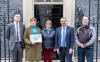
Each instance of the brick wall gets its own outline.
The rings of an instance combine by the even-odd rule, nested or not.
[[[23,3],[23,0],[5,0],[0,0],[0,23],[3,23],[3,18],[5,15],[6,19],[7,22],[10,22],[14,20],[12,19],[15,13],[19,11],[22,15],[23,9],[23,5],[22,7]],[[9,1],[9,21],[8,20],[8,1]]]
[[[80,20],[81,16],[86,15],[86,16],[89,16],[89,3],[90,3],[90,24],[93,25],[96,29],[97,30],[97,13],[98,13],[97,10],[98,10],[98,0],[90,0],[91,2],[89,2],[89,0],[76,0],[76,10],[75,11],[76,14],[75,15],[77,16],[75,17],[76,20],[75,20],[77,22],[82,20]],[[98,27],[99,30],[98,30],[98,34],[100,38],[100,20],[98,20],[99,21],[99,26]],[[98,48],[98,55],[100,59],[100,48]],[[95,49],[94,55],[96,55],[96,47],[94,47]],[[100,45],[100,41],[98,45]],[[99,13],[100,14],[100,12]],[[100,3],[100,2],[99,2]],[[99,4],[100,5],[100,4]],[[100,7],[100,6],[99,6]],[[99,9],[100,9],[100,8]],[[79,11],[80,10],[80,11]],[[99,15],[100,16],[100,15]],[[100,19],[100,18],[99,18]],[[96,44],[95,44],[96,45]]]
[[[6,24],[9,22],[9,23],[13,21],[13,17],[14,13],[18,12],[19,11],[22,15],[23,9],[23,5],[22,7],[23,3],[23,0],[9,0],[9,21],[8,20],[8,0],[0,0],[0,29],[1,27],[0,31],[0,35],[1,33],[0,38],[1,42],[2,46],[1,44],[2,52],[2,57],[4,57],[4,38],[3,40],[4,36],[3,38],[4,34],[4,30],[3,26],[4,28],[3,24],[4,22],[3,23],[4,19],[4,15],[5,17]],[[81,17],[82,14],[83,16],[83,14],[87,16],[89,16],[89,0],[76,0],[76,11],[75,9],[76,13],[75,11],[76,15],[76,21],[78,21],[78,20],[77,15],[80,15],[78,17]],[[96,28],[96,24],[93,23],[96,23],[97,19],[97,9],[98,5],[97,4],[98,0],[91,0],[90,9],[90,21],[92,26],[93,24]],[[81,11],[81,14],[78,13],[77,8],[79,7]],[[99,28],[99,37],[100,35],[100,27]],[[98,25],[100,26],[100,24]],[[100,23],[100,20],[99,21]],[[8,50],[7,51],[8,53]],[[100,54],[99,55],[100,57]],[[7,56],[8,58],[8,55]]]
[[[7,59],[9,55],[8,53],[9,53],[8,47],[8,43],[6,43],[8,42],[4,43],[4,18],[5,16],[5,21],[6,25],[11,22],[13,21],[13,17],[16,12],[20,12],[22,16],[23,9],[23,5],[22,7],[23,3],[23,0],[5,0],[0,0],[0,29],[1,27],[0,32],[0,36],[1,46],[0,44],[1,48],[1,55],[3,59],[4,57],[6,52],[6,54]],[[9,1],[9,11],[8,8],[8,1]],[[8,18],[8,10],[9,12],[9,21]],[[5,44],[6,46],[6,48],[4,46]],[[6,51],[5,53],[5,48],[6,50]],[[6,39],[6,41],[7,41],[7,40]]]

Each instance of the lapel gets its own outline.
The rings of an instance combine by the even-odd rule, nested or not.
[[[20,35],[22,31],[23,33],[22,29],[23,27],[21,23],[19,22],[20,33]]]
[[[20,37],[22,37],[22,31],[23,33],[22,28],[23,30],[22,26],[23,27],[21,23],[19,21],[19,27],[20,33]]]
[[[12,28],[13,32],[15,32],[16,34],[15,26],[14,22],[13,24],[12,22]]]
[[[32,31],[32,27],[30,26],[29,28],[30,34],[34,34]]]
[[[69,27],[67,25],[66,30],[66,35],[68,33],[68,29]]]
[[[40,28],[37,27],[38,31],[38,34],[41,34],[41,32]]]
[[[16,37],[16,33],[15,24],[13,22],[11,27],[12,31],[11,31],[13,34],[15,39]]]
[[[62,27],[59,27],[58,31],[59,29],[58,33],[60,34],[58,35],[60,40],[59,45],[61,44],[61,40],[62,32]]]
[[[66,28],[66,39],[67,37],[68,36],[70,35],[70,29],[68,25]]]
[[[60,37],[61,39],[62,29],[62,28],[60,26],[58,30],[60,31],[58,32]]]
[[[16,32],[15,25],[13,22],[12,27],[13,31]],[[21,35],[22,27],[21,23],[20,22],[19,25],[20,29],[20,33]]]

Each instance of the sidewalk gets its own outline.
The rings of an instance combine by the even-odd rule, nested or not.
[[[61,62],[58,60],[53,60],[53,62]],[[5,60],[1,60],[0,62],[5,62]],[[9,62],[9,60],[6,60],[6,62]],[[39,62],[44,62],[42,60]],[[10,60],[10,62],[11,62],[11,61]],[[24,62],[24,61],[23,60],[23,62]]]
[[[53,62],[61,62],[58,60],[53,60]],[[76,59],[74,60],[73,61],[73,62],[77,62],[77,59]],[[1,60],[1,62],[5,62],[5,60]],[[100,62],[100,59],[98,59],[98,62]],[[9,62],[9,60],[6,60],[6,62]],[[43,62],[43,60],[39,61],[42,62]],[[95,58],[94,61],[95,62],[96,62]],[[11,62],[11,61],[10,60],[10,62]],[[24,61],[23,60],[23,62],[24,62]]]

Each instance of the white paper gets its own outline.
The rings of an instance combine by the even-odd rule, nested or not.
[[[30,42],[35,43],[41,43],[42,41],[42,35],[40,34],[31,34],[30,37]]]

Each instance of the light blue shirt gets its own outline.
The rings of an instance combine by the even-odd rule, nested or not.
[[[61,47],[66,47],[66,39],[65,41],[66,33],[66,27],[62,27],[61,30]]]

